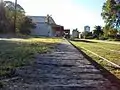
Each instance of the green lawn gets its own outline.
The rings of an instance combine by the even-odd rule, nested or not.
[[[110,61],[111,61],[119,65],[120,65],[120,51],[119,53],[120,49],[120,45],[107,43],[98,42],[94,42],[88,41],[87,42],[83,40],[79,41],[71,41],[73,44],[79,48],[89,56],[93,58],[93,60],[97,61],[97,62],[110,71],[114,74],[119,78],[120,78],[120,69],[116,69],[110,66],[110,64],[109,64],[105,61],[104,61],[98,57],[89,52],[85,50],[86,49],[91,51],[109,60]],[[82,48],[86,48],[84,49]]]
[[[37,54],[45,53],[48,52],[54,48],[54,44],[55,45],[61,41],[61,39],[57,38],[30,38],[28,39],[14,39],[0,40],[0,76],[9,75],[14,68],[26,65],[31,64],[34,59],[34,56]]]

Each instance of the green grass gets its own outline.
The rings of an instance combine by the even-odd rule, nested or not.
[[[95,43],[97,44],[92,43],[88,43],[92,45],[97,45],[105,48],[108,49],[119,51],[120,51],[120,44],[115,44],[105,43],[99,42],[101,43],[97,42]]]
[[[79,48],[94,60],[100,64],[115,75],[119,78],[120,78],[120,69],[116,69],[110,66],[112,65],[109,64],[105,61],[94,55],[87,51],[81,48],[84,47],[86,49],[91,51],[109,60],[119,65],[120,65],[120,53],[116,52],[120,50],[120,45],[112,44],[108,43],[110,44],[106,43],[98,42],[97,43],[93,42],[88,42],[78,41],[80,42],[76,41],[71,41],[73,44]],[[114,51],[109,51],[111,50],[116,50]]]
[[[27,39],[12,39],[4,40],[0,40],[0,76],[3,76],[11,73],[11,72],[14,68],[26,65],[31,64],[34,59],[35,55],[38,54],[45,53],[50,51],[54,48],[54,44],[55,45],[61,41],[61,39],[57,38],[31,38]]]

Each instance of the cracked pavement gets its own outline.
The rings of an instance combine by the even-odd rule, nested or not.
[[[99,70],[92,64],[75,48],[68,42],[65,39],[61,44],[57,45],[54,51],[50,53],[37,55],[35,62],[30,66],[20,67],[22,68],[17,69],[16,73],[17,73],[19,78],[14,80],[11,80],[7,82],[6,83],[5,81],[6,85],[3,89],[4,90],[120,90],[117,86],[112,83],[106,78],[101,74],[100,70]]]

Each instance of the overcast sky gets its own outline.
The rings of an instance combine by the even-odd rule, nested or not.
[[[26,13],[26,15],[42,16],[46,16],[48,14],[52,15],[53,18],[57,24],[62,25],[66,28],[68,28],[72,29],[77,28],[81,31],[82,31],[84,26],[87,25],[91,26],[92,29],[94,27],[92,26],[99,25],[104,25],[104,21],[102,19],[101,15],[100,15],[102,10],[102,6],[105,0],[18,0],[18,3],[25,9]],[[13,0],[12,0],[10,1],[15,1]]]

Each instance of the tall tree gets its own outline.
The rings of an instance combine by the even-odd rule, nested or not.
[[[95,28],[93,31],[93,35],[97,38],[99,38],[102,34],[103,36],[103,32],[101,26],[97,26],[93,27]]]
[[[7,9],[7,14],[9,18],[10,22],[11,20],[11,25],[13,32],[19,32],[19,29],[22,22],[25,16],[25,10],[18,4],[15,5],[15,3],[10,1],[4,1],[6,9]]]
[[[109,26],[111,28],[116,28],[120,26],[120,4],[119,0],[106,0],[106,1],[103,6],[101,15],[102,15],[103,18],[107,26]]]
[[[30,33],[27,33],[31,31],[29,29],[34,28],[31,26],[35,25],[31,22],[33,21],[31,20],[25,16],[25,10],[18,4],[16,4],[16,9],[15,7],[15,3],[10,1],[5,1],[3,2],[4,1],[0,2],[0,32],[4,33],[2,32],[6,33],[10,32],[15,33],[23,33],[23,31],[20,30],[24,29],[24,33],[25,35],[25,31],[28,35]],[[16,20],[16,28],[14,31],[14,26],[15,12],[17,13]],[[26,29],[24,28],[25,26],[26,28]]]
[[[15,11],[15,3],[10,1],[4,1],[5,7],[9,9],[11,11]],[[22,5],[21,7],[18,3],[16,6],[17,13],[18,12],[20,12],[24,14],[25,12],[25,11],[22,7]]]
[[[6,21],[7,23],[6,18],[6,14],[4,6],[4,4],[3,0],[0,0],[0,32],[4,32],[4,30],[6,26]]]
[[[31,29],[36,27],[36,26],[33,22],[32,24],[32,19],[31,19],[27,17],[26,16],[21,24],[20,31],[21,34],[24,34],[29,35],[31,33]]]

